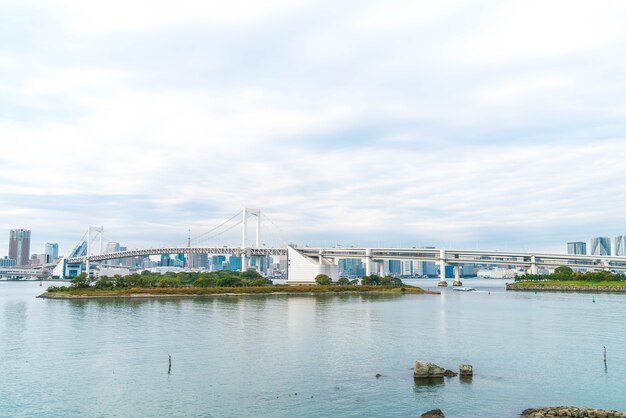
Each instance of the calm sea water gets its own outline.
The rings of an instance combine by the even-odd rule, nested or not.
[[[35,299],[44,289],[34,282],[0,282],[0,417],[52,416],[56,417],[141,416],[219,417],[234,416],[290,417],[349,416],[417,416],[427,410],[440,407],[448,417],[514,417],[527,407],[565,404],[626,410],[626,295],[596,294],[594,303],[591,294],[505,292],[503,280],[465,280],[479,291],[470,293],[445,291],[440,295],[377,296],[373,295],[214,297],[200,299],[118,300],[92,300],[74,301]],[[416,385],[412,378],[412,363],[420,358],[457,371],[459,363],[472,363],[476,374],[470,383],[452,377],[434,385]],[[607,346],[608,368],[603,364],[603,346]],[[416,281],[424,287],[434,287],[435,281]],[[172,371],[168,375],[168,355],[172,355]]]

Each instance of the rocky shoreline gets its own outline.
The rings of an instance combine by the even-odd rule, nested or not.
[[[626,293],[626,282],[623,286],[617,285],[604,285],[600,284],[596,285],[564,284],[549,284],[547,283],[543,284],[539,282],[535,283],[531,282],[515,282],[515,283],[506,283],[506,289],[516,291],[549,291],[572,292],[592,292],[596,293],[601,292]]]
[[[559,406],[557,407],[549,407],[529,409],[523,411],[521,417],[524,418],[538,418],[561,417],[597,418],[626,418],[626,412],[622,412],[613,410],[605,410],[589,408],[583,408],[567,406]]]

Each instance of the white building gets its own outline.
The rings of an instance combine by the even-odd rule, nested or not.
[[[337,264],[333,264],[333,260],[326,259],[322,257],[311,258],[304,255],[294,248],[290,246],[288,248],[288,257],[289,263],[287,284],[314,284],[316,276],[320,274],[326,274],[335,282],[339,277]]]

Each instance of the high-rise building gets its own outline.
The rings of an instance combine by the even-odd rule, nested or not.
[[[365,273],[365,271],[363,263],[360,259],[340,259],[338,263],[338,270],[340,275],[362,277]]]
[[[9,249],[9,259],[16,259],[16,265],[19,266],[27,265],[29,263],[30,255],[30,251],[31,231],[22,229],[10,230]]]
[[[170,254],[162,254],[161,256],[160,265],[164,267],[170,266],[171,264],[171,259]]]
[[[47,260],[46,263],[51,263],[55,261],[58,257],[58,243],[46,243],[45,246],[45,252]]]
[[[610,238],[606,237],[595,237],[590,242],[590,255],[611,255],[611,243]]]
[[[208,268],[209,263],[208,260],[208,254],[204,253],[199,253],[201,254],[190,254],[189,257],[189,267],[192,268],[202,268],[204,269]]]
[[[241,270],[241,264],[242,260],[240,256],[230,256],[229,259],[229,269],[233,271],[236,271]]]
[[[586,250],[586,243],[584,242],[568,242],[567,245],[567,252],[568,254],[581,255],[585,255],[587,251]]]
[[[106,253],[120,252],[120,244],[117,242],[108,242],[106,246]],[[106,264],[111,265],[120,265],[120,259],[113,259],[106,261]]]
[[[212,258],[213,271],[218,271],[223,269],[223,264],[226,260],[226,257],[223,255],[213,255]]]
[[[626,256],[626,235],[621,235],[616,237],[615,236],[614,243],[614,255],[617,256]]]
[[[185,254],[183,253],[178,253],[174,260],[172,260],[174,264],[174,266],[183,268],[187,266],[187,258]]]
[[[401,260],[389,260],[388,265],[388,273],[391,275],[400,275],[402,272]]]

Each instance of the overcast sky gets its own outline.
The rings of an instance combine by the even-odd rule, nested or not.
[[[194,237],[238,212],[243,205],[261,208],[277,226],[264,226],[264,241],[271,245],[281,240],[324,245],[439,245],[443,247],[564,251],[566,241],[626,234],[626,1],[299,1],[292,0],[168,1],[0,0],[0,256],[7,253],[9,228],[32,229],[32,252],[42,252],[45,241],[59,242],[64,254],[80,239],[88,224],[105,226],[105,238],[133,247],[185,242],[188,227]],[[235,228],[214,242],[234,243],[240,232]]]

